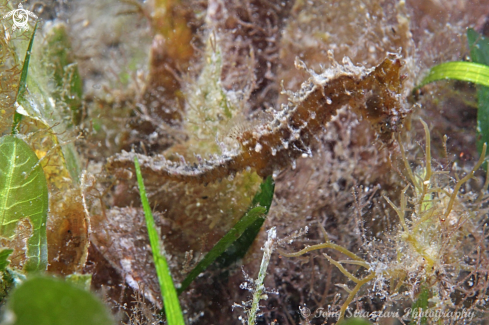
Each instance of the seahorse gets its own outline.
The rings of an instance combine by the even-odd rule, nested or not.
[[[389,53],[382,63],[371,69],[354,66],[348,58],[343,59],[343,65],[334,62],[333,67],[320,74],[311,72],[312,76],[302,84],[299,92],[291,94],[289,101],[281,110],[274,113],[271,121],[242,131],[235,136],[240,148],[235,153],[222,155],[208,160],[199,159],[198,163],[191,165],[183,161],[179,163],[167,160],[162,154],[150,157],[132,152],[123,152],[109,159],[106,167],[109,171],[119,168],[133,168],[134,156],[138,157],[143,173],[148,173],[170,180],[189,183],[209,183],[237,173],[244,170],[255,170],[260,177],[265,177],[294,163],[297,158],[311,155],[310,145],[340,108],[346,105],[371,123],[378,134],[379,139],[386,143],[390,143],[395,133],[399,131],[407,111],[402,106],[402,82],[404,78],[400,72],[402,64],[399,55]]]

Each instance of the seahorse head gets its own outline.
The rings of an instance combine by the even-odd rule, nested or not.
[[[390,143],[394,138],[394,134],[400,131],[402,128],[404,118],[407,112],[403,107],[402,82],[404,78],[400,72],[402,65],[400,58],[396,55],[388,55],[386,59],[371,73],[363,80],[364,88],[369,90],[363,94],[366,96],[365,106],[360,111],[364,118],[370,122],[378,134],[379,139],[385,143]]]

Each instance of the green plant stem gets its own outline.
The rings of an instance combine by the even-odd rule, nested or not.
[[[176,290],[174,286],[165,256],[161,254],[160,247],[162,247],[147,197],[141,172],[139,163],[136,156],[134,160],[138,184],[146,222],[149,238],[154,260],[157,275],[162,295],[166,317],[169,325],[185,325]]]
[[[264,252],[259,272],[258,277],[255,283],[256,287],[253,296],[252,305],[250,310],[248,314],[248,325],[254,325],[256,321],[256,314],[259,308],[259,301],[263,298],[262,294],[264,289],[264,281],[266,274],[271,255],[273,251],[273,245],[276,239],[276,228],[274,227],[268,231],[268,238],[265,244],[264,248]]]
[[[325,243],[309,246],[297,252],[293,253],[287,253],[279,250],[280,255],[287,257],[298,257],[308,252],[325,248],[331,248],[336,250],[342,253],[355,260],[360,261],[364,261],[364,260],[340,245],[334,244],[330,242]]]
[[[372,280],[376,277],[376,274],[377,273],[373,272],[367,276],[359,281],[354,288],[349,294],[346,300],[340,309],[340,315],[338,319],[339,323],[344,317],[349,304],[352,302],[355,296],[363,285],[371,281]]]

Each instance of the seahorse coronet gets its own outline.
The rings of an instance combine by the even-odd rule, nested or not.
[[[203,161],[199,160],[193,167],[184,163],[173,163],[161,155],[150,157],[134,153],[124,152],[108,159],[107,170],[132,167],[134,156],[138,157],[143,172],[157,175],[170,180],[193,183],[210,183],[241,171],[253,169],[262,177],[270,175],[278,169],[285,168],[294,163],[298,157],[312,155],[310,148],[311,143],[336,113],[338,109],[346,105],[371,123],[381,140],[388,143],[393,139],[393,134],[400,130],[406,111],[403,107],[402,82],[400,71],[402,64],[399,55],[390,53],[378,66],[369,69],[353,65],[349,59],[344,59],[342,66],[335,61],[331,68],[320,74],[311,72],[311,77],[302,84],[298,92],[290,94],[288,104],[282,106],[282,110],[274,111],[272,121],[250,128],[244,128],[240,133],[232,134],[240,144],[240,149]]]

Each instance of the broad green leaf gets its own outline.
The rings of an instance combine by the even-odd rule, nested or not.
[[[3,248],[1,249],[0,250],[0,272],[5,270],[6,268],[10,263],[10,261],[8,261],[8,258],[13,251],[13,249]]]
[[[139,189],[147,226],[148,230],[148,234],[153,255],[156,270],[164,304],[165,313],[169,325],[185,325],[183,316],[179,302],[178,297],[165,256],[160,251],[160,247],[163,247],[159,237],[149,203],[146,194],[139,163],[136,156],[134,160]]]
[[[73,325],[108,325],[115,324],[109,312],[102,302],[89,292],[83,289],[64,281],[55,278],[45,277],[35,277],[25,281],[14,290],[10,295],[6,306],[6,310],[1,315],[8,315],[10,321],[5,318],[3,320],[2,325],[12,324],[13,325],[64,325],[68,324]]]
[[[416,88],[419,88],[429,83],[440,80],[452,79],[471,82],[485,86],[489,86],[489,66],[482,64],[471,62],[448,62],[432,67],[428,74]]]
[[[23,219],[27,219],[31,228],[31,235],[27,242],[26,263],[24,268],[28,271],[45,270],[47,262],[46,223],[48,208],[48,191],[45,177],[36,155],[26,143],[15,136],[5,136],[0,139],[0,236],[9,240],[15,238],[17,225]]]
[[[489,143],[489,87],[485,86],[479,86],[477,91],[478,103],[477,126],[477,147],[480,154],[484,143]],[[479,34],[473,29],[467,29],[467,35],[472,61],[476,63],[484,64],[489,67],[489,39]]]
[[[271,205],[274,191],[274,183],[273,178],[269,176],[260,186],[260,190],[253,199],[251,207],[245,215],[237,222],[233,228],[228,231],[187,276],[178,290],[179,295],[186,290],[193,280],[211,264],[218,259],[219,266],[222,268],[231,264],[244,256],[259,232]]]

